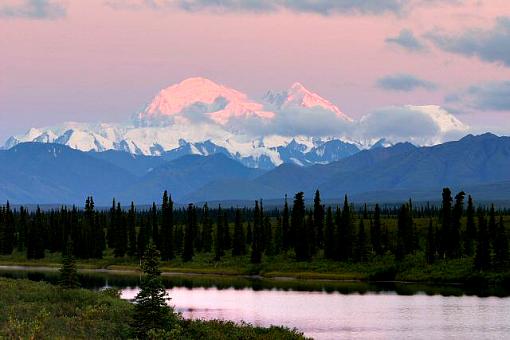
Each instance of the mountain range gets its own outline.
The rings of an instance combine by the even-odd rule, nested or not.
[[[410,197],[416,200],[437,200],[442,187],[449,186],[454,190],[464,190],[475,195],[475,199],[509,199],[510,189],[510,137],[500,137],[488,133],[480,136],[468,135],[457,141],[426,147],[419,147],[409,143],[398,143],[392,146],[367,149],[330,163],[304,166],[286,162],[270,170],[248,167],[224,152],[219,152],[206,156],[166,152],[160,156],[137,155],[123,151],[110,150],[101,152],[76,150],[65,145],[54,143],[22,143],[0,152],[0,201],[9,200],[13,203],[81,204],[87,195],[93,195],[97,204],[106,205],[115,197],[126,204],[132,200],[139,204],[159,202],[162,191],[168,190],[176,202],[222,201],[227,200],[282,199],[286,193],[290,196],[302,190],[310,198],[315,190],[319,188],[324,199],[337,199],[347,194],[356,201],[383,202],[404,200]]]
[[[284,163],[292,163],[302,166],[331,163],[353,155],[367,148],[393,145],[405,137],[392,135],[392,122],[379,115],[370,114],[356,121],[327,99],[309,90],[299,83],[294,83],[285,91],[269,91],[259,100],[253,100],[242,92],[200,77],[186,79],[179,83],[163,89],[141,110],[124,123],[81,123],[69,122],[55,127],[31,128],[25,135],[9,137],[2,149],[9,149],[21,143],[31,142],[61,144],[77,150],[102,152],[110,150],[127,152],[135,155],[160,156],[168,160],[178,158],[184,155],[208,155],[222,153],[248,167],[270,170]],[[420,117],[420,130],[429,131],[427,138],[412,140],[414,144],[423,145],[435,144],[452,135],[464,135],[468,127],[451,114],[437,106],[409,106],[395,110],[393,117],[405,112]],[[381,131],[380,126],[387,126],[390,131]]]

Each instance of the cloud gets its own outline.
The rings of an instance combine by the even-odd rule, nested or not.
[[[0,6],[0,19],[5,18],[5,19],[14,18],[34,19],[43,20],[53,20],[66,16],[66,8],[61,4],[51,0],[5,0]]]
[[[385,42],[389,44],[394,44],[399,46],[409,51],[418,52],[426,50],[426,47],[416,38],[411,30],[407,29],[402,29],[397,37],[389,37],[385,39]]]
[[[474,85],[456,93],[451,94],[444,99],[448,104],[459,107],[459,110],[470,110],[493,111],[506,111],[510,112],[510,81],[502,81],[498,82],[490,82],[478,85]]]
[[[438,87],[435,84],[429,81],[421,79],[413,75],[407,74],[397,74],[385,76],[377,80],[376,85],[380,88],[386,90],[398,91],[409,92],[420,88],[428,90],[434,90]]]
[[[342,135],[354,128],[355,124],[344,120],[338,117],[334,112],[317,107],[315,108],[298,108],[286,109],[277,111],[273,119],[263,119],[255,117],[237,119],[235,118],[231,119],[228,124],[230,129],[243,132],[253,136],[262,136],[274,134],[288,136],[300,135],[313,136],[335,136]]]
[[[406,141],[421,145],[434,144],[458,138],[466,134],[469,128],[450,113],[440,107],[435,105],[419,106],[405,105],[407,106],[395,106],[382,108],[374,111],[360,119],[358,129],[358,134],[363,138],[375,139],[384,138],[393,142]]]
[[[462,33],[454,35],[445,33],[440,31],[433,31],[426,34],[426,38],[433,42],[435,46],[444,51],[470,57],[477,57],[484,61],[501,63],[510,67],[510,17],[501,17],[496,19],[495,25],[488,30],[471,28]]]
[[[118,9],[137,9],[141,8],[164,9],[168,8],[173,9],[178,8],[189,12],[208,11],[216,13],[239,12],[270,13],[285,10],[302,13],[313,13],[322,15],[345,14],[360,14],[377,15],[389,13],[393,13],[398,14],[404,11],[410,0],[109,0],[105,3],[110,7]]]

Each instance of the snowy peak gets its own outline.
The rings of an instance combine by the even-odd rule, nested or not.
[[[278,93],[268,92],[264,98],[266,102],[275,106],[278,110],[287,109],[311,109],[318,108],[329,111],[334,112],[338,118],[351,122],[353,121],[349,116],[344,113],[335,105],[326,99],[304,87],[301,83],[295,81],[288,90]]]
[[[218,84],[208,79],[199,77],[185,79],[185,80],[179,83],[168,87],[160,91],[149,104],[144,111],[138,114],[138,119],[142,121],[147,121],[170,118],[172,123],[189,123],[191,114],[195,118],[201,114],[219,124],[224,125],[232,118],[244,118],[252,116],[266,119],[274,117],[274,112],[265,111],[261,104],[251,100],[243,93],[223,85]]]
[[[469,127],[458,119],[455,116],[439,106],[435,105],[429,105],[419,106],[407,105],[406,107],[411,110],[427,114],[437,125],[442,133],[446,133],[454,131],[464,132],[468,130]]]

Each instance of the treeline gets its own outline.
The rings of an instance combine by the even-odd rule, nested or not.
[[[441,259],[472,257],[476,268],[480,270],[508,268],[508,239],[503,218],[504,211],[496,211],[494,207],[476,209],[471,195],[466,200],[463,191],[453,197],[450,189],[444,188],[442,195],[442,205],[438,207],[426,207],[414,208],[411,200],[397,208],[382,208],[378,205],[368,208],[355,209],[346,196],[343,205],[333,207],[322,204],[319,190],[315,194],[313,206],[307,208],[302,191],[296,194],[291,202],[286,198],[282,209],[265,210],[262,201],[256,201],[253,208],[210,209],[206,203],[200,207],[191,204],[184,208],[175,209],[172,199],[165,190],[160,206],[153,203],[149,209],[138,210],[132,202],[127,210],[114,200],[109,210],[96,210],[92,196],[87,198],[83,209],[65,207],[43,212],[39,207],[30,213],[26,208],[12,209],[8,203],[0,209],[0,254],[9,255],[15,250],[25,252],[28,259],[44,258],[46,252],[63,252],[68,239],[72,241],[74,256],[80,259],[101,259],[107,251],[117,258],[141,256],[151,240],[160,252],[163,262],[179,257],[184,261],[192,261],[196,253],[210,253],[216,262],[228,253],[234,256],[249,255],[251,263],[260,263],[264,257],[287,253],[299,261],[308,261],[315,257],[322,257],[336,261],[365,262],[378,256],[393,255],[398,262],[407,255],[422,252],[429,264]],[[428,227],[418,228],[416,219],[427,220]]]

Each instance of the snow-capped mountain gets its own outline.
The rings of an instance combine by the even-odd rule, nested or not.
[[[303,165],[332,162],[352,155],[371,146],[384,147],[400,141],[398,137],[384,135],[384,131],[371,132],[369,124],[391,123],[391,109],[382,115],[368,115],[357,122],[341,111],[336,105],[307,89],[299,83],[295,83],[287,90],[279,92],[268,92],[260,102],[249,98],[246,94],[204,78],[194,77],[163,89],[146,105],[145,109],[137,113],[127,123],[65,123],[56,127],[32,128],[24,135],[9,138],[2,148],[7,149],[23,142],[58,143],[83,151],[95,151],[118,150],[141,155],[163,156],[173,158],[188,154],[208,155],[222,153],[250,167],[271,168],[287,162]],[[421,139],[410,140],[414,143],[433,144],[453,131],[465,132],[468,128],[451,114],[437,106],[408,106],[398,114],[419,115],[421,120],[433,125],[439,134]],[[299,121],[307,127],[319,128],[316,133],[307,129],[303,132],[298,129]],[[289,125],[282,130],[280,125]],[[321,125],[326,125],[327,129],[323,129]]]
[[[287,91],[277,92],[268,91],[264,97],[264,100],[268,103],[272,105],[278,110],[307,109],[319,108],[325,110],[330,111],[335,113],[337,117],[349,122],[353,121],[351,117],[342,112],[339,108],[329,101],[314,93],[305,88],[300,82],[295,82]]]

